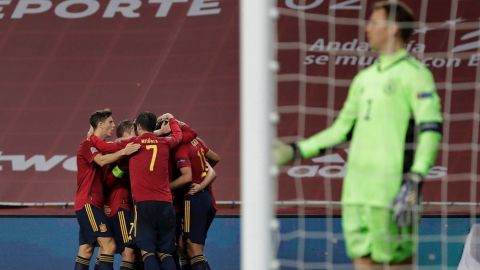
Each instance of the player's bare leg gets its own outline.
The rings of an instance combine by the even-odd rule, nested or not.
[[[179,254],[180,258],[180,263],[181,269],[185,269],[187,270],[191,269],[190,266],[190,261],[189,256],[187,252],[185,238],[184,240],[183,235],[180,235],[178,238],[177,249],[177,253]]]
[[[135,258],[136,258],[135,254],[135,250],[131,248],[127,247],[125,247],[121,254],[122,256],[121,268],[119,269],[132,269],[135,265]]]
[[[93,254],[93,246],[89,244],[83,244],[79,246],[78,254],[75,260],[75,270],[84,270],[89,269],[90,261],[91,258]]]
[[[135,250],[131,248],[125,247],[125,248],[121,255],[122,255],[122,261],[126,261],[131,262],[133,263],[135,260]]]
[[[386,266],[385,270],[412,270],[413,268],[412,264],[413,262],[412,258],[410,258],[398,264]]]
[[[99,250],[101,253],[102,254],[114,255],[116,249],[116,245],[114,239],[111,237],[98,237],[97,240],[100,246],[100,250]]]
[[[79,246],[78,256],[80,256],[86,259],[90,259],[92,257],[93,253],[93,246],[89,244],[84,244]]]
[[[97,240],[100,246],[99,252],[100,254],[98,262],[99,262],[99,268],[97,268],[101,270],[106,269],[113,269],[114,254],[115,254],[116,249],[116,245],[114,239],[111,237],[98,237]]]
[[[359,258],[353,259],[353,263],[355,268],[355,270],[383,270],[383,266],[375,263],[370,257],[362,257],[364,258]]]
[[[191,242],[191,240],[187,238],[186,242],[187,248],[187,252],[190,258],[190,264],[194,270],[198,268],[199,269],[210,269],[210,268],[206,259],[203,253],[204,251],[204,245]],[[204,265],[205,266],[200,266],[200,265]],[[204,267],[206,268],[201,268]]]
[[[194,243],[189,240],[191,239],[187,239],[186,241],[187,247],[187,252],[188,254],[191,258],[195,256],[202,255],[203,253],[204,247],[203,245]]]

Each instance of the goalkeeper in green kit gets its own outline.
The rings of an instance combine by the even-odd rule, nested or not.
[[[337,118],[330,127],[306,139],[290,144],[279,143],[274,150],[277,164],[282,165],[297,159],[307,159],[320,155],[324,150],[347,140],[347,135],[351,132],[352,136],[348,156],[347,168],[342,191],[342,224],[348,256],[352,259],[356,270],[382,269],[383,265],[388,265],[390,269],[411,269],[412,259],[415,249],[413,238],[413,229],[418,221],[415,214],[418,209],[419,197],[423,180],[434,163],[441,140],[442,128],[442,119],[440,109],[440,100],[437,94],[432,74],[424,65],[408,54],[404,47],[413,30],[414,17],[410,9],[402,3],[383,1],[374,4],[366,31],[370,48],[379,54],[378,61],[358,73],[352,81],[347,98]],[[411,147],[415,138],[416,148]]]

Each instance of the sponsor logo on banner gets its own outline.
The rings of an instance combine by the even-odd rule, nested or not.
[[[318,37],[309,48],[307,51],[314,54],[307,54],[304,60],[304,65],[327,65],[332,59],[337,66],[367,66],[372,64],[377,57],[363,53],[369,51],[368,43],[360,41],[356,38],[343,42],[326,40],[322,37]],[[430,68],[458,67],[462,65],[469,67],[476,67],[480,65],[480,55],[478,51],[480,48],[480,29],[476,28],[461,36],[460,40],[455,43],[451,49],[447,49],[442,53],[446,56],[436,56],[423,55],[426,51],[426,44],[421,43],[414,41],[409,42],[406,47],[407,51],[419,55],[420,61]],[[328,10],[362,10],[361,0],[341,0],[331,4],[331,1],[319,0],[313,0],[304,2],[292,0],[283,0],[287,8],[299,10],[311,10],[328,4]],[[443,24],[436,23],[436,27],[425,25],[414,30],[414,35],[419,34],[425,34],[430,31],[439,30],[450,31],[452,26],[455,31],[455,27],[463,23],[469,23],[466,19],[462,18],[446,19]],[[459,57],[451,55],[464,52],[471,52],[471,55],[463,55]]]
[[[304,65],[327,65],[331,58],[335,60],[335,65],[346,66],[366,66],[370,65],[376,60],[376,56],[367,55],[366,52],[370,50],[367,42],[361,42],[356,38],[346,42],[328,41],[322,38],[318,38],[309,48],[308,51],[317,54],[308,54],[305,58]],[[467,57],[464,56],[460,57],[439,57],[425,56],[420,59],[425,65],[432,68],[458,67],[464,63],[467,67],[477,67],[480,63],[480,56],[477,52],[480,47],[480,40],[457,44],[451,49],[451,53],[457,53],[471,51],[472,53]],[[410,41],[406,46],[406,50],[412,53],[417,54],[425,53],[426,45],[415,41]],[[462,36],[461,41],[475,37],[480,38],[480,30],[476,30]],[[317,53],[332,53],[337,55],[333,56]],[[442,53],[447,55],[447,52]]]
[[[316,177],[335,178],[343,179],[345,175],[346,169],[346,162],[341,155],[337,154],[331,154],[313,158],[312,161],[316,164],[312,165],[303,165],[293,166],[288,169],[287,172],[288,175],[293,178],[312,178]],[[434,166],[429,172],[427,179],[436,179],[447,176],[447,168],[440,166]]]
[[[47,172],[52,170],[57,167],[62,167],[65,171],[75,172],[77,171],[76,156],[58,155],[54,155],[48,158],[44,155],[39,154],[28,157],[25,155],[5,155],[0,150],[0,171],[6,170],[9,164],[12,171],[19,171],[17,172],[26,171],[32,169],[38,172]]]
[[[99,14],[104,18],[124,17],[125,18],[138,18],[144,15],[145,5],[156,9],[155,18],[167,17],[172,11],[181,7],[183,11],[186,5],[189,7],[186,16],[201,16],[216,15],[221,12],[220,1],[210,0],[126,0],[119,1],[117,0],[65,0],[61,1],[43,0],[21,0],[17,1],[0,1],[0,19],[20,19],[31,16],[52,12],[56,16],[65,19],[75,19],[84,18]],[[9,13],[5,12],[9,6]]]

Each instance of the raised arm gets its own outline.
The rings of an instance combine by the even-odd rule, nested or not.
[[[180,122],[177,120],[178,123],[182,132],[183,137],[181,143],[188,143],[190,142],[197,137],[197,132],[192,128],[188,125],[182,122]]]
[[[171,135],[163,138],[167,141],[167,142],[170,148],[172,148],[179,144],[181,141],[183,137],[182,132],[177,122],[174,118],[170,118],[169,121],[169,123],[171,131]]]

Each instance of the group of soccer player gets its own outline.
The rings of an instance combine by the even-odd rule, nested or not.
[[[77,189],[75,197],[75,210],[79,226],[79,248],[74,270],[85,270],[89,268],[94,249],[98,244],[99,248],[95,264],[95,270],[113,269],[114,256],[117,252],[123,257],[119,269],[172,270],[188,269],[197,270],[211,269],[203,253],[208,230],[215,216],[216,206],[211,186],[216,177],[213,167],[220,161],[219,156],[206,145],[188,125],[173,118],[171,114],[164,114],[159,117],[150,112],[142,112],[133,120],[120,121],[116,129],[117,140],[105,141],[112,136],[115,125],[111,111],[106,109],[94,112],[90,117],[90,131],[77,150]]]

